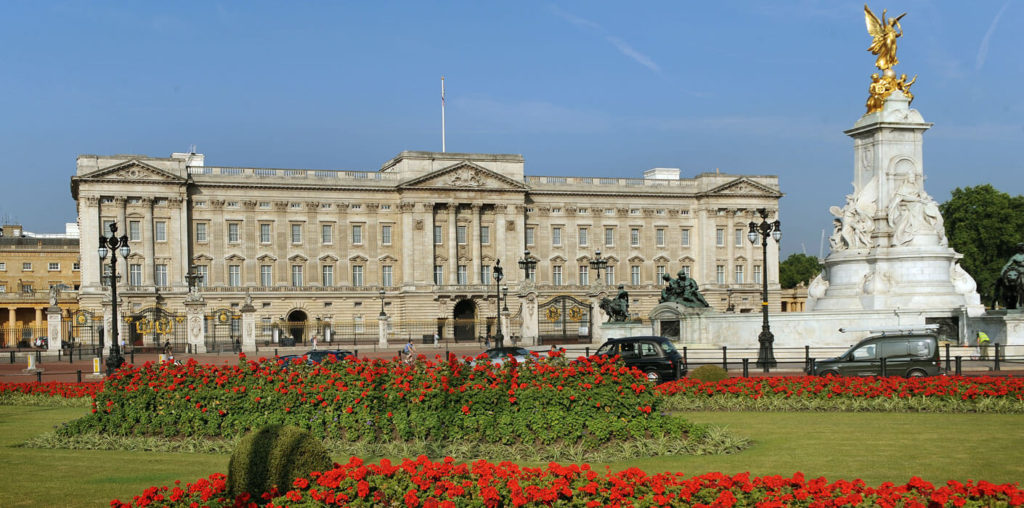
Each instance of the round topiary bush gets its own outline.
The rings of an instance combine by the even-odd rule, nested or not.
[[[728,379],[729,375],[726,370],[716,365],[703,365],[690,372],[688,377],[707,382],[713,382]]]
[[[242,439],[230,458],[227,479],[227,490],[232,497],[247,492],[255,496],[268,491],[276,485],[281,492],[289,490],[295,478],[305,475],[312,471],[320,471],[331,468],[333,464],[324,446],[307,431],[294,426],[276,424],[263,427],[247,435]]]

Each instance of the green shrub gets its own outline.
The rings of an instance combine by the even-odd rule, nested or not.
[[[228,469],[227,488],[230,495],[234,496],[247,492],[267,492],[276,485],[282,493],[289,490],[294,479],[314,471],[329,469],[333,464],[324,446],[308,432],[297,427],[277,424],[263,427],[249,434],[243,438],[231,456]]]
[[[695,369],[689,373],[688,377],[707,382],[714,382],[724,380],[729,378],[728,372],[724,369],[716,365],[704,365]]]

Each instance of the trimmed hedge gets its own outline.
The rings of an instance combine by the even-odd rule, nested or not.
[[[230,458],[227,479],[227,492],[233,496],[248,492],[269,492],[276,486],[283,490],[290,486],[293,480],[312,471],[330,468],[333,464],[324,446],[307,431],[293,426],[286,426],[277,424],[261,428],[243,438]]]

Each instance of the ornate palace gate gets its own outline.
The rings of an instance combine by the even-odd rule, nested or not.
[[[184,351],[187,343],[187,334],[185,318],[184,314],[174,314],[160,307],[153,306],[142,310],[127,317],[125,326],[129,336],[125,343],[137,347],[162,347],[166,342],[170,342],[175,351]]]
[[[569,344],[590,343],[592,339],[591,320],[591,307],[589,303],[585,303],[570,296],[565,295],[554,298],[539,306],[538,344]]]
[[[83,347],[87,349],[91,349],[101,346],[101,341],[102,315],[95,314],[86,310],[78,310],[72,314],[70,325],[66,336],[64,340],[72,342],[75,348]]]

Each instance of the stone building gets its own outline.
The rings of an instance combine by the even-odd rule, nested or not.
[[[22,226],[8,224],[0,228],[0,347],[28,346],[37,338],[47,336],[47,312],[51,305],[51,288],[60,287],[61,291],[54,294],[60,310],[65,318],[70,318],[77,309],[77,293],[80,279],[79,256],[79,242],[76,224],[69,224],[64,234],[37,234],[25,231]]]
[[[659,168],[645,171],[642,178],[606,177],[526,176],[521,155],[421,152],[403,151],[375,172],[206,166],[202,154],[173,154],[168,158],[127,155],[78,157],[72,188],[82,232],[82,308],[100,314],[110,293],[101,283],[97,237],[113,223],[129,238],[130,255],[118,258],[120,321],[133,342],[182,341],[187,273],[195,273],[206,319],[205,339],[211,347],[240,336],[242,309],[254,314],[256,340],[271,342],[287,335],[304,342],[312,335],[343,342],[377,342],[380,317],[392,340],[429,338],[436,330],[444,340],[477,340],[495,332],[499,293],[493,276],[499,265],[503,270],[502,308],[508,307],[503,332],[527,343],[588,341],[599,318],[594,300],[622,284],[631,295],[630,313],[642,317],[658,302],[662,274],[686,271],[699,282],[709,302],[723,310],[731,303],[740,313],[758,309],[760,278],[766,274],[778,307],[778,249],[772,243],[767,260],[745,237],[758,207],[777,212],[780,195],[777,176],[704,173],[681,179],[679,169]],[[528,280],[518,264],[527,252],[536,265]],[[598,276],[591,264],[598,253],[608,263]]]

